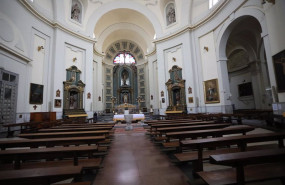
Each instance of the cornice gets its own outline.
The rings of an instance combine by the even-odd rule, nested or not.
[[[95,43],[96,41],[93,39],[82,34],[76,32],[59,23],[49,19],[42,15],[36,10],[25,0],[19,0],[20,3],[30,12],[37,18],[48,25],[54,28],[60,29],[61,30],[78,38],[86,41],[91,43]]]
[[[0,44],[0,49],[5,51],[19,58],[28,63],[32,61],[33,60],[29,58],[20,53],[19,52],[12,49],[6,46],[1,43]]]
[[[100,51],[97,51],[96,46],[95,48],[95,44],[93,48],[95,49],[93,49],[93,53],[94,53],[100,57],[104,57],[106,55],[98,52]]]
[[[156,54],[156,47],[154,47],[154,49],[149,53],[144,56],[148,57],[151,56],[155,54]]]
[[[182,34],[191,30],[194,30],[202,26],[208,22],[215,17],[215,15],[221,11],[230,1],[228,0],[224,0],[223,2],[212,11],[211,12],[210,14],[203,19],[196,23],[197,24],[186,26],[173,33],[162,37],[155,40],[154,39],[154,43],[158,43],[166,41],[174,38]]]

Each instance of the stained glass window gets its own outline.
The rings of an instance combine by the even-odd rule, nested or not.
[[[130,53],[122,52],[123,53],[119,53],[114,59],[113,62],[116,64],[125,64],[123,63],[127,64],[131,64],[136,63],[135,59]]]

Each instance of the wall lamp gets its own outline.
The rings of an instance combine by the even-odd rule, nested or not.
[[[204,45],[204,50],[208,52],[209,48],[205,46]]]
[[[73,61],[74,63],[77,59],[75,56],[73,59]]]
[[[42,46],[38,46],[37,50],[38,48],[38,52],[39,51],[45,48]]]

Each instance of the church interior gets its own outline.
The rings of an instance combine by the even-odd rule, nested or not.
[[[66,0],[0,0],[0,184],[120,185],[200,185],[247,184],[258,185],[285,184],[285,152],[284,147],[285,131],[284,126],[285,120],[285,0]]]

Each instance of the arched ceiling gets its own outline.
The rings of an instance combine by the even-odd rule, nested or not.
[[[102,16],[99,20],[95,26],[94,31],[95,36],[97,40],[96,47],[97,51],[101,52],[105,52],[110,45],[116,41],[121,40],[130,40],[133,42],[138,44],[143,51],[144,54],[146,54],[154,49],[154,44],[152,43],[155,31],[150,21],[142,14],[134,10],[121,8],[122,9],[117,9],[110,11]]]

